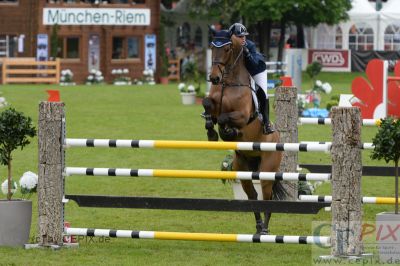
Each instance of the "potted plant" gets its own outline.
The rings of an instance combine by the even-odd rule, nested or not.
[[[384,159],[387,163],[393,160],[395,167],[395,212],[384,212],[376,215],[376,228],[383,228],[379,238],[377,234],[377,239],[379,248],[380,258],[382,261],[395,260],[400,260],[400,252],[390,252],[394,250],[399,251],[397,242],[391,237],[382,237],[383,235],[387,235],[390,231],[395,232],[400,219],[398,212],[398,189],[399,185],[398,180],[398,170],[400,155],[400,119],[395,120],[390,117],[381,120],[380,128],[373,140],[374,149],[370,158],[379,160]]]
[[[190,105],[195,104],[196,100],[196,93],[194,85],[191,84],[187,85],[184,83],[180,83],[178,86],[182,100],[182,104],[186,105]]]
[[[32,125],[32,119],[17,111],[13,108],[9,108],[0,113],[0,163],[7,166],[7,179],[1,186],[3,193],[7,194],[7,200],[0,200],[0,245],[6,245],[13,246],[26,244],[29,238],[30,227],[32,211],[32,202],[27,200],[11,200],[13,194],[16,190],[17,186],[12,177],[12,152],[18,148],[23,148],[31,142],[28,140],[36,135],[36,130]],[[22,187],[21,192],[25,193],[33,191],[32,182],[26,184],[26,178],[21,178],[20,183]]]

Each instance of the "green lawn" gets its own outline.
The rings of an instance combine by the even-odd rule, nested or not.
[[[75,138],[155,139],[178,140],[206,140],[204,123],[200,116],[202,109],[201,105],[185,106],[181,104],[176,84],[165,86],[81,86],[67,87],[36,85],[1,86],[0,90],[12,106],[32,117],[36,126],[39,102],[47,99],[45,89],[59,89],[66,105],[67,137]],[[260,265],[311,265],[312,247],[307,245],[288,245],[147,240],[113,239],[82,239],[78,249],[48,250],[24,250],[20,248],[0,248],[0,265]],[[255,230],[253,214],[245,213],[145,210],[127,209],[79,208],[73,201],[66,205],[65,219],[74,227],[159,231],[228,233],[253,234]],[[132,196],[220,198],[233,199],[231,184],[224,184],[219,180],[145,178],[72,176],[66,179],[66,194],[90,194]],[[71,148],[66,155],[66,166],[91,167],[184,169],[218,170],[227,151],[176,150],[102,149]],[[319,221],[330,222],[330,213],[322,211],[317,215],[274,214],[271,221],[271,234],[312,235],[312,222]],[[37,138],[23,150],[14,152],[14,175],[18,180],[24,171],[37,172]],[[364,177],[363,182],[363,194],[373,196],[394,196],[394,179],[386,177]],[[310,141],[331,141],[330,126],[303,125],[299,129],[299,139]],[[357,74],[331,74],[321,73],[319,79],[333,84],[333,94],[349,93],[351,81]],[[329,155],[318,153],[300,153],[299,158],[300,163],[330,163]],[[376,213],[393,210],[391,206],[369,206],[364,207],[365,221],[374,221]],[[33,243],[37,232],[37,196],[33,195],[34,208],[31,237]],[[370,142],[376,132],[375,128],[363,127],[363,142]],[[384,162],[371,161],[368,150],[363,152],[364,165],[385,165]],[[318,187],[317,194],[330,194],[330,185],[326,183]],[[0,166],[0,181],[6,178],[6,167]],[[310,87],[310,81],[304,76],[304,88]]]

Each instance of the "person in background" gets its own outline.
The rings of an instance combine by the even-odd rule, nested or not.
[[[256,84],[256,92],[257,98],[259,102],[259,107],[263,120],[263,134],[267,135],[273,133],[274,131],[271,126],[269,118],[269,100],[267,92],[267,70],[263,55],[256,51],[256,45],[251,41],[246,38],[249,33],[244,25],[240,23],[235,23],[229,27],[229,31],[231,38],[236,38],[242,43],[243,47],[243,52],[245,60],[245,66],[249,73],[252,77]]]

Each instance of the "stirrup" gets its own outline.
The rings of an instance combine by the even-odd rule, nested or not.
[[[263,125],[263,133],[264,135],[268,135],[273,133],[276,131],[270,126],[269,122],[267,125]]]

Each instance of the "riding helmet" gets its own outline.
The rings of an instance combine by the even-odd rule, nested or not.
[[[243,24],[239,23],[235,23],[229,27],[229,32],[232,37],[233,33],[234,35],[239,37],[244,36],[250,34],[247,31],[246,27]]]

